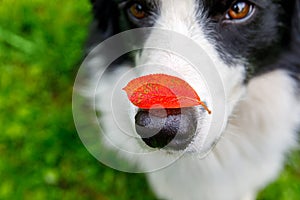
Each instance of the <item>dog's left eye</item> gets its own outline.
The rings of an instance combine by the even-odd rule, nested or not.
[[[237,1],[231,6],[226,15],[226,18],[232,20],[239,20],[244,19],[248,17],[252,14],[254,6],[248,2],[244,1]]]
[[[134,3],[134,4],[130,6],[129,11],[131,15],[137,19],[142,19],[146,17],[147,15],[147,14],[143,5],[138,3]]]

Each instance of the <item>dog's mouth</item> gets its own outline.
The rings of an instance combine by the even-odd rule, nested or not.
[[[147,145],[152,148],[163,148],[169,150],[185,150],[192,141],[195,135],[197,127],[197,121],[195,115],[195,109],[191,108],[178,108],[176,109],[150,109],[152,110],[139,109],[135,117],[135,125],[136,131],[140,136],[145,143]]]

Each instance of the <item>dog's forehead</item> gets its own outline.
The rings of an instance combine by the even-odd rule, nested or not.
[[[162,1],[160,0],[136,0],[136,2],[141,2],[146,3],[150,5],[157,5]],[[128,2],[129,1],[133,1],[131,0],[116,0],[117,3]]]
[[[159,3],[160,14],[163,15],[167,14],[168,15],[175,15],[178,17],[182,16],[182,17],[191,19],[191,17],[195,17],[199,19],[203,19],[203,16],[209,16],[207,15],[214,12],[219,13],[223,13],[228,7],[229,1],[233,1],[231,0],[183,0],[185,1],[179,0],[160,0]]]

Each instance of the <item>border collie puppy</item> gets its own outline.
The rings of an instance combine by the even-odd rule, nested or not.
[[[185,199],[194,200],[253,200],[261,189],[276,178],[282,168],[285,156],[297,143],[297,134],[300,122],[300,0],[294,0],[125,0],[92,0],[94,19],[87,44],[89,52],[99,44],[122,32],[138,28],[151,27],[180,34],[204,50],[207,54],[191,51],[201,59],[207,56],[212,62],[222,83],[223,87],[220,93],[224,93],[224,117],[220,122],[211,120],[217,111],[209,91],[219,91],[215,88],[206,87],[205,79],[195,69],[201,70],[206,64],[195,66],[181,57],[166,51],[157,49],[141,49],[121,56],[112,63],[99,80],[90,79],[91,82],[99,81],[99,89],[94,97],[102,128],[107,137],[111,138],[113,145],[106,145],[144,154],[138,158],[125,158],[135,163],[145,171],[151,171],[146,175],[153,190],[159,199],[181,200]],[[190,85],[212,111],[211,116],[201,106],[150,110],[138,108],[130,104],[119,109],[114,109],[111,105],[119,99],[114,97],[113,91],[116,91],[118,81],[137,65],[146,65],[141,67],[141,76],[157,73],[154,65],[161,66],[161,73],[169,75],[178,75]],[[91,74],[106,67],[101,64],[107,57],[93,52],[87,59],[87,64],[93,70]],[[143,37],[138,39],[147,47],[155,33],[145,31]],[[208,127],[221,126],[221,132],[209,132]],[[126,133],[133,133],[125,135],[116,123],[120,123]],[[157,130],[157,135],[146,135],[153,130]],[[155,152],[155,156],[147,156],[147,152]],[[125,39],[119,46],[128,45]],[[117,51],[118,47],[106,51]],[[168,165],[159,164],[174,161]],[[123,155],[121,150],[117,155]]]

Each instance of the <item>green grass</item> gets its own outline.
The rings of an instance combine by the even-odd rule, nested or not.
[[[57,199],[85,199],[113,199],[154,199],[143,175],[129,174],[115,171],[99,163],[89,154],[80,141],[75,129],[73,122],[71,106],[72,88],[75,76],[82,58],[82,51],[90,20],[90,6],[88,0],[73,1],[69,0],[62,1],[56,0],[49,1],[39,0],[0,0],[0,114],[0,199],[28,199],[32,200]],[[260,196],[259,200],[293,200],[300,199],[300,164],[299,153],[295,153],[289,160],[286,169],[277,181],[265,190]]]

